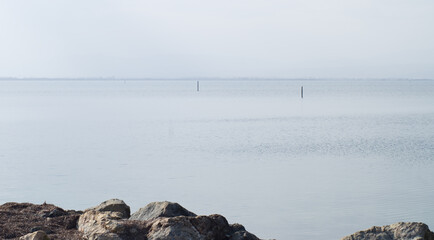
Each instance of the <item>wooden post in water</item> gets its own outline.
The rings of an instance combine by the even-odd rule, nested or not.
[[[199,92],[199,81],[197,81],[197,92]]]
[[[303,86],[301,86],[301,98],[303,98]]]

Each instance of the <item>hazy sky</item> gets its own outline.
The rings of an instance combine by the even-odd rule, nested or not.
[[[0,0],[0,76],[33,77],[202,77],[368,77],[434,78],[434,0],[223,0],[214,1],[200,0],[73,0]]]

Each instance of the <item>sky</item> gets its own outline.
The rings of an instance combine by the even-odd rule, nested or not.
[[[434,0],[248,0],[129,0],[125,1],[117,0],[0,0],[0,77],[76,77],[185,78],[191,77],[324,78],[434,78]]]

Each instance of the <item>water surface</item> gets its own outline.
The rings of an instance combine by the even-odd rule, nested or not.
[[[250,231],[262,238],[291,239],[336,239],[373,225],[383,225],[401,221],[422,221],[434,228],[434,95],[434,81],[376,80],[340,81],[200,81],[201,91],[196,93],[196,81],[0,81],[0,203],[12,201],[41,203],[46,201],[68,209],[84,209],[110,198],[124,199],[134,211],[152,201],[176,201],[197,214],[221,213],[231,222],[240,222]],[[300,88],[304,85],[304,98],[300,99]]]

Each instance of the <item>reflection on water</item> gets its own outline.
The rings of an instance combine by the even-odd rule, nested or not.
[[[221,213],[231,222],[241,222],[252,232],[263,238],[292,239],[310,239],[317,237],[336,239],[372,225],[384,225],[399,221],[422,221],[434,227],[434,174],[434,81],[390,81],[201,81],[201,92],[196,92],[196,81],[69,81],[0,81],[0,203],[11,201],[40,203],[46,201],[71,209],[83,209],[113,197],[121,198],[131,205],[133,211],[152,201],[164,200],[177,201],[192,211],[201,214]],[[300,88],[304,85],[304,99],[300,99]]]

